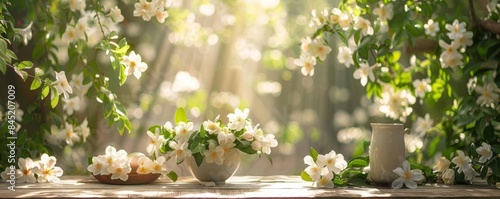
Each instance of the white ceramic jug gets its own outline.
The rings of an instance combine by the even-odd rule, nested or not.
[[[399,123],[371,123],[372,131],[371,141],[369,151],[370,161],[370,170],[368,174],[368,179],[376,185],[390,185],[398,176],[392,171],[401,166],[405,158],[405,148],[404,135],[407,129],[404,129],[403,124]]]

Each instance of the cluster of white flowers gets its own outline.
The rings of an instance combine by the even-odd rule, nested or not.
[[[20,168],[14,170],[10,167],[6,167],[5,171],[2,172],[1,175],[2,180],[6,182],[12,180],[12,176],[16,176],[15,177],[16,182],[21,183],[52,182],[56,183],[60,182],[59,176],[60,178],[63,174],[63,171],[60,167],[56,166],[55,167],[57,160],[54,156],[50,156],[46,154],[42,154],[40,160],[34,161],[30,158],[18,158],[18,167]],[[10,175],[14,173],[14,175]]]
[[[302,67],[301,71],[303,75],[308,76],[314,75],[314,67],[316,64],[316,59],[319,58],[319,60],[324,61],[328,53],[331,52],[331,48],[325,44],[321,38],[313,38],[307,37],[302,39],[301,50],[302,51],[299,59],[294,60],[294,63],[299,66]]]
[[[447,43],[443,40],[439,40],[439,44],[443,51],[440,56],[440,61],[443,68],[447,68],[449,67],[454,68],[459,66],[463,66],[462,57],[463,59],[461,52],[464,52],[466,47],[473,44],[472,38],[474,33],[466,30],[466,22],[460,22],[456,19],[452,24],[446,24],[445,28],[449,31],[446,35],[452,40],[450,44]],[[438,29],[433,26],[434,22],[428,21],[427,25],[426,33],[429,32],[429,35],[433,35]],[[431,31],[432,28],[435,31]]]
[[[438,178],[440,178],[444,183],[449,185],[454,184],[455,177],[455,173],[462,173],[464,174],[464,178],[467,182],[473,180],[478,174],[472,166],[471,162],[472,162],[471,158],[465,155],[463,151],[458,150],[457,153],[458,155],[452,158],[451,162],[444,157],[440,158],[437,163],[434,167],[434,172],[438,174]],[[493,154],[491,149],[491,145],[484,142],[483,141],[482,145],[476,148],[476,151],[480,156],[478,163],[485,163],[492,158]],[[451,163],[455,164],[455,168],[450,168]],[[454,169],[457,169],[456,172]]]
[[[409,107],[416,102],[416,98],[413,96],[409,90],[396,90],[392,87],[388,86],[384,86],[382,90],[382,94],[381,98],[375,98],[376,103],[380,104],[379,110],[384,113],[386,117],[399,120],[403,122],[406,121],[407,116],[409,116],[413,111],[412,107]]]
[[[235,163],[239,160],[239,150],[236,146],[236,141],[243,141],[248,142],[253,150],[260,154],[271,154],[271,148],[276,147],[278,143],[273,134],[265,134],[258,124],[254,126],[252,122],[248,119],[249,109],[240,110],[236,107],[235,112],[227,115],[229,122],[225,127],[218,116],[213,120],[207,120],[203,122],[203,128],[211,139],[207,141],[208,148],[203,154],[207,163],[214,163],[220,165],[224,164],[231,165]],[[166,143],[171,149],[167,154],[168,158],[176,159],[178,163],[182,162],[185,158],[192,155],[191,151],[188,148],[189,144],[188,142],[193,132],[193,122],[180,122],[173,129],[171,123],[167,122],[165,126],[169,132],[175,132],[175,137]]]
[[[392,182],[392,188],[400,188],[404,185],[408,188],[412,189],[417,188],[417,182],[423,181],[424,177],[421,170],[418,169],[410,170],[410,166],[409,162],[405,160],[402,167],[403,168],[399,167],[392,171],[400,177],[398,178]]]
[[[165,157],[161,156],[153,160],[146,156],[141,154],[134,156],[130,156],[125,150],[121,150],[117,151],[115,147],[109,146],[105,149],[105,154],[92,157],[92,163],[86,169],[94,175],[111,175],[111,179],[119,179],[123,181],[127,181],[130,173],[145,174],[153,173],[156,174],[167,174],[173,170],[170,169],[176,166],[175,162],[166,159]]]
[[[485,82],[484,85],[476,85],[474,89],[480,96],[477,98],[476,103],[482,106],[484,106],[494,108],[497,106],[500,100],[500,88],[492,81],[490,82]]]
[[[333,150],[327,154],[321,155],[323,154],[318,154],[316,161],[314,160],[312,156],[308,155],[304,157],[304,163],[308,165],[304,170],[309,176],[313,182],[313,187],[322,187],[333,188],[334,186],[333,179],[335,174],[338,174],[347,167],[347,163],[344,159],[344,156],[341,154],[337,154]]]
[[[148,21],[152,20],[150,19],[155,16],[159,23],[164,23],[165,19],[169,16],[168,12],[166,10],[172,3],[171,1],[167,0],[154,0],[150,1],[146,0],[138,0],[140,1],[134,4],[135,9],[132,16],[141,17],[144,21]]]

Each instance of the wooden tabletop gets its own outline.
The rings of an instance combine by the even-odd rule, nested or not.
[[[138,185],[111,185],[99,183],[91,176],[62,176],[61,183],[16,184],[16,191],[9,191],[7,183],[0,183],[0,198],[310,198],[314,197],[327,198],[401,198],[469,198],[473,197],[486,198],[500,198],[500,189],[483,183],[477,183],[473,185],[459,185],[447,186],[440,184],[421,185],[416,189],[393,189],[385,187],[338,187],[330,189],[313,188],[311,183],[302,181],[299,176],[233,176],[224,184],[213,186],[204,186],[191,177],[181,177],[176,183],[160,179],[150,184]]]

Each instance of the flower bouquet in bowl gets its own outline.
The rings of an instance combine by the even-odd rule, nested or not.
[[[198,130],[194,130],[193,123],[189,121],[183,108],[179,108],[175,114],[175,127],[169,121],[163,126],[151,126],[150,131],[155,132],[154,142],[158,143],[161,142],[160,152],[167,155],[167,159],[180,163],[187,162],[191,174],[201,182],[208,182],[223,183],[236,172],[239,166],[242,153],[260,156],[265,155],[272,162],[269,156],[271,152],[271,148],[276,147],[278,143],[273,134],[265,134],[258,124],[254,125],[248,117],[249,113],[249,109],[241,110],[237,108],[234,112],[227,115],[228,123],[224,124],[218,115],[213,121],[211,120],[205,120]]]

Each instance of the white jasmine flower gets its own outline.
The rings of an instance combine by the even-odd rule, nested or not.
[[[305,172],[311,177],[312,181],[316,181],[320,179],[321,175],[324,165],[318,165],[313,159],[310,155],[308,155],[304,157],[304,163],[308,165],[308,167],[306,167]]]
[[[69,146],[73,146],[73,145],[75,141],[79,141],[80,138],[78,136],[74,131],[73,126],[70,124],[66,123],[65,126],[65,128],[60,130],[59,135],[64,137],[64,139]]]
[[[219,117],[218,115],[214,121],[208,120],[203,122],[203,126],[205,130],[206,131],[210,134],[217,134],[221,131],[220,122],[218,121],[218,117]]]
[[[19,29],[21,28],[16,28],[16,34],[17,34],[22,37],[23,43],[25,46],[29,43],[27,42],[32,39],[32,31],[31,29],[33,22],[30,22],[25,28]]]
[[[301,69],[301,73],[305,76],[310,76],[314,75],[314,67],[316,64],[316,59],[315,57],[304,54],[301,54],[300,58],[294,60],[294,64],[302,67]]]
[[[34,172],[38,175],[38,182],[53,182],[57,183],[60,182],[59,176],[60,178],[63,174],[63,170],[59,167],[54,165],[56,164],[57,160],[54,156],[49,156],[46,154],[42,154],[41,159],[42,160],[38,161],[39,166],[34,168]]]
[[[107,15],[110,16],[115,23],[119,23],[123,21],[124,20],[124,16],[121,13],[120,7],[116,6],[110,9],[110,13]]]
[[[449,185],[453,185],[454,183],[455,175],[455,171],[452,169],[446,169],[444,173],[443,174],[442,178],[444,182],[444,184]]]
[[[105,150],[105,154],[103,155],[98,156],[99,161],[103,163],[108,167],[114,164],[117,165],[121,164],[128,161],[127,154],[128,153],[124,150],[121,150],[117,151],[115,150],[117,149],[112,146],[107,146],[107,148]]]
[[[65,73],[65,71],[60,71],[62,72],[55,72],[56,76],[56,81],[51,84],[55,85],[58,95],[64,94],[63,95],[65,99],[66,97],[66,100],[69,96],[68,93],[72,95],[73,91],[67,80]]]
[[[339,20],[340,20],[340,16],[342,13],[342,11],[341,10],[337,8],[333,8],[330,15],[329,16],[330,23],[334,24],[338,24]]]
[[[311,50],[312,40],[310,37],[304,37],[306,38],[302,38],[301,43],[301,51],[307,55],[310,55],[311,54]]]
[[[454,40],[460,47],[465,48],[468,46],[471,46],[473,43],[472,36],[473,38],[473,33],[469,31],[467,31],[457,36]]]
[[[433,121],[428,113],[426,113],[424,117],[425,118],[419,117],[417,119],[415,125],[415,131],[421,135],[424,135],[428,129],[432,128],[433,126]]]
[[[440,40],[439,43],[440,47],[443,48],[443,52],[440,56],[440,60],[443,68],[452,67],[463,65],[462,60],[463,56],[457,51],[459,44],[456,42],[451,42],[451,44],[448,44],[442,40]]]
[[[114,164],[110,165],[109,166],[107,170],[111,175],[111,179],[119,179],[123,181],[127,181],[129,176],[127,174],[131,172],[131,168],[129,163],[128,160],[122,160],[120,161],[115,161]]]
[[[424,177],[421,171],[418,171],[418,169],[412,170],[410,170],[410,166],[409,162],[405,160],[403,163],[403,168],[399,167],[393,170],[393,172],[399,176],[392,184],[392,188],[401,188],[404,184],[407,188],[411,188],[412,189],[417,188],[417,184],[416,181],[421,181]]]
[[[484,163],[488,160],[493,156],[493,154],[491,150],[491,146],[488,144],[484,142],[482,142],[482,146],[478,147],[476,150],[476,152],[480,155],[481,155],[478,162],[480,163]]]
[[[462,34],[466,32],[466,23],[464,22],[459,22],[458,19],[455,19],[452,24],[446,24],[445,27],[449,32],[447,34],[450,39],[455,39],[459,38]]]
[[[353,20],[352,14],[349,12],[342,12],[338,19],[338,25],[344,30],[348,30],[351,26],[351,24]]]
[[[325,60],[327,55],[331,52],[331,48],[328,46],[323,44],[322,40],[318,39],[315,39],[311,44],[310,56],[319,57],[320,60],[323,61]]]
[[[159,23],[164,23],[166,18],[169,16],[168,12],[166,11],[157,10],[155,13],[156,18]]]
[[[176,135],[174,139],[178,142],[180,143],[185,142],[187,142],[192,133],[193,127],[193,123],[191,122],[186,122],[188,123],[183,122],[179,122],[175,128],[175,131]]]
[[[76,41],[82,37],[84,33],[79,31],[74,27],[70,25],[67,25],[66,29],[62,36],[63,41],[67,43],[70,43]]]
[[[458,168],[457,172],[460,173],[464,171],[464,170],[469,168],[470,166],[471,159],[467,156],[465,156],[464,152],[460,150],[457,151],[458,155],[452,159],[452,161]]]
[[[372,26],[371,27],[371,22],[369,20],[365,19],[362,17],[357,17],[355,21],[354,29],[357,30],[361,29],[363,35],[372,35],[374,34],[374,30]]]
[[[88,21],[87,17],[80,17],[75,25],[75,28],[78,33],[79,31],[79,38],[84,38],[86,32],[90,31],[90,29],[88,25]]]
[[[317,163],[321,165],[325,165],[327,169],[331,172],[333,172],[336,174],[338,174],[347,167],[347,163],[344,159],[344,156],[341,154],[336,154],[336,152],[332,150],[332,151],[327,154],[323,155],[318,155],[317,162]]]
[[[415,89],[415,93],[416,97],[424,98],[426,93],[431,92],[432,90],[431,84],[430,86],[431,80],[428,78],[425,79],[421,79],[423,80],[418,79],[414,81],[413,80],[413,85]]]
[[[172,123],[169,121],[167,121],[163,126],[167,131],[171,132],[175,131],[174,130]]]
[[[249,110],[250,109],[246,108],[242,111],[238,108],[236,108],[234,113],[231,113],[227,115],[228,119],[229,119],[228,128],[232,129],[233,130],[239,131],[245,127],[247,116],[248,118],[249,112]]]
[[[311,21],[309,25],[311,27],[317,27],[321,26],[325,24],[327,19],[328,19],[329,14],[327,10],[325,9],[318,14],[317,13],[317,12],[314,8],[311,12],[312,17]]]
[[[138,79],[141,77],[142,73],[143,72],[147,70],[148,66],[145,62],[142,62],[142,59],[140,55],[135,53],[134,51],[131,51],[129,55],[128,56],[126,55],[124,56],[122,61],[120,62],[126,67],[125,69],[125,73],[128,75],[132,75],[132,74]]]
[[[139,0],[139,2],[135,3],[134,6],[135,9],[133,13],[133,16],[140,17],[145,21],[149,21],[156,13],[155,14],[155,10],[156,12],[154,4],[151,3],[146,0]]]
[[[246,131],[242,134],[243,138],[247,141],[253,141],[255,136],[258,130],[259,131],[263,131],[257,127],[260,125],[258,124],[254,127],[250,126],[250,125],[246,127]]]
[[[79,11],[84,11],[86,6],[86,4],[85,0],[68,0],[69,5],[70,9],[72,12]]]
[[[384,86],[382,92],[382,98],[375,98],[375,101],[380,104],[379,110],[387,117],[394,119],[398,119],[401,121],[405,121],[407,116],[411,114],[413,110],[410,106],[415,103],[416,99],[411,93],[410,91],[406,90],[401,90],[395,91],[393,87]]]
[[[12,175],[8,174],[12,172],[10,168],[11,167],[6,167],[5,170],[0,173],[0,176],[4,182],[7,182],[7,180],[10,180],[10,176]],[[22,174],[20,170],[13,169],[15,170],[13,171],[16,179],[18,179]]]
[[[150,169],[151,167],[151,173],[160,174],[165,174],[169,171],[168,166],[164,163],[166,163],[166,158],[163,156],[161,156],[158,158],[154,161],[153,160]]]
[[[353,77],[356,79],[360,79],[361,80],[361,84],[362,86],[366,86],[369,78],[371,81],[375,81],[375,77],[373,73],[373,68],[377,65],[371,66],[367,65],[369,64],[364,63],[360,63],[359,65],[360,67],[353,73]]]
[[[343,64],[348,68],[352,65],[354,65],[354,62],[352,56],[352,51],[349,47],[345,46],[340,46],[338,52],[339,50],[337,57],[337,61],[342,64]]]
[[[74,92],[77,96],[82,97],[85,95],[92,84],[92,82],[87,83],[89,84],[84,85],[83,83],[84,77],[83,78],[83,73],[79,73],[78,75],[74,74],[72,74],[72,78],[70,82],[69,83]]]
[[[373,11],[373,13],[379,17],[380,21],[385,21],[389,20],[393,18],[393,5],[391,4],[387,4],[385,5],[381,3],[377,9],[376,7]]]
[[[446,158],[445,157],[441,157],[438,161],[436,165],[433,168],[434,172],[439,172],[443,173],[448,169],[451,162]]]
[[[328,178],[323,176],[324,177],[322,177],[318,180],[314,182],[314,187],[319,187],[334,188],[334,184],[332,180],[332,178]]]
[[[138,166],[136,170],[136,173],[141,174],[147,174],[152,173],[153,161],[149,158],[145,156],[142,156],[137,159]],[[163,157],[162,155],[161,157]]]
[[[36,183],[36,179],[33,171],[37,165],[33,162],[31,158],[29,158],[29,157],[25,159],[20,157],[18,161],[19,171],[21,175],[17,178],[16,179],[17,182]]]
[[[182,162],[185,158],[191,156],[192,153],[191,152],[188,148],[189,143],[185,142],[179,144],[173,141],[169,142],[169,147],[174,150],[171,152],[170,152],[169,156],[174,157],[176,157],[175,158],[177,162],[178,163]]]
[[[19,122],[22,122],[24,114],[24,111],[20,108],[20,104],[17,102],[15,102],[15,120]]]
[[[425,25],[424,23],[425,34],[431,36],[431,37],[435,37],[437,32],[439,32],[440,28],[438,23],[434,22],[433,19],[429,19],[427,23]]]
[[[157,128],[154,134],[151,131],[147,131],[147,135],[149,136],[149,144],[146,149],[149,155],[149,156],[153,156],[157,157],[160,155],[160,151],[159,151],[162,144],[165,140],[165,139],[158,129]]]
[[[88,126],[88,122],[86,117],[79,126],[74,129],[79,134],[82,136],[83,142],[86,142],[87,137],[90,135],[90,130]]]
[[[269,154],[271,153],[271,149],[272,147],[276,147],[278,144],[277,140],[275,139],[275,135],[273,134],[267,134],[266,136],[261,138],[259,141],[261,145],[261,149],[262,153],[270,155]]]
[[[224,161],[223,157],[224,153],[224,149],[219,146],[212,148],[204,152],[206,162],[209,163],[214,163],[218,165],[222,165],[223,161]]]
[[[236,139],[235,135],[231,132],[228,130],[223,130],[217,134],[217,139],[219,144],[222,145],[229,143],[233,143]]]
[[[81,107],[80,97],[76,96],[68,99],[63,99],[64,105],[63,103],[63,108],[69,116],[70,115],[74,115],[72,114],[76,111],[79,111]]]
[[[499,95],[500,91],[496,84],[494,83],[486,83],[486,85],[482,86],[476,86],[474,90],[481,95],[477,98],[477,99],[476,103],[482,106],[491,107],[495,107],[498,103],[500,99]]]
[[[471,167],[473,166],[469,165],[463,170],[464,175],[464,179],[467,181],[471,181],[479,174]]]
[[[99,158],[95,156],[96,157],[92,157],[92,164],[88,165],[87,169],[90,173],[91,171],[93,175],[106,175],[110,173],[108,172],[107,171],[107,162],[100,162],[103,160]]]

